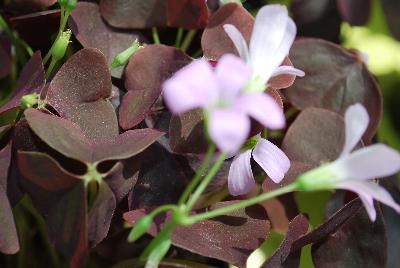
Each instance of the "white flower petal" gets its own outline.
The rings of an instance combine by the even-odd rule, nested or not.
[[[249,57],[249,51],[247,43],[241,32],[233,25],[229,24],[226,24],[223,26],[225,31],[232,41],[236,48],[240,57],[244,60],[247,61]]]
[[[348,180],[344,181],[337,185],[337,189],[338,188],[349,190],[355,192],[360,195],[364,199],[366,199],[367,203],[367,210],[370,215],[372,221],[374,220],[373,215],[371,212],[372,208],[371,207],[371,203],[370,199],[372,198],[386,205],[391,207],[398,213],[400,213],[400,205],[395,202],[391,196],[389,192],[388,192],[382,187],[375,183],[371,181],[362,181]]]
[[[288,54],[296,35],[296,26],[288,14],[286,7],[281,5],[267,5],[260,9],[256,17],[251,39],[249,52],[250,54],[250,62],[256,75],[262,77],[267,82],[272,75],[274,71],[283,61]]]
[[[220,109],[215,109],[210,112],[209,117],[209,134],[211,138],[214,142],[220,151],[224,152],[228,154],[236,153],[241,147],[244,143],[250,131],[250,119],[242,112],[231,109],[232,110]]]
[[[254,177],[251,168],[251,161],[250,163],[251,155],[251,149],[237,155],[233,160],[230,167],[228,177],[228,189],[230,194],[234,196],[242,195],[247,193],[251,191],[255,184]]]
[[[361,104],[357,103],[348,107],[345,113],[345,144],[341,154],[342,156],[346,154],[350,153],[360,140],[362,136],[367,128],[369,123],[369,116],[365,108]]]
[[[284,176],[290,167],[290,161],[283,151],[278,148],[277,146],[265,139],[260,139],[253,151],[253,157],[256,162],[260,165],[267,174],[275,183],[279,183],[284,177]]]
[[[370,196],[364,195],[366,194],[359,193],[359,197],[363,204],[372,222],[373,220],[373,223],[376,219],[376,210],[375,210],[373,198]]]
[[[271,129],[282,129],[285,125],[285,117],[282,109],[277,103],[271,96],[264,93],[246,93],[239,97],[236,103],[236,107],[241,110],[245,112],[259,122],[264,126]]]
[[[240,91],[250,78],[252,74],[252,70],[250,66],[245,63],[242,59],[234,55],[230,54],[227,54],[221,57],[215,70],[218,81],[220,85],[219,97],[219,101],[223,103],[227,106],[231,106],[234,102],[238,95],[239,95]]]
[[[297,76],[301,77],[305,76],[305,72],[292,66],[286,66],[282,65],[284,66],[280,66],[275,69],[272,76],[273,77],[284,74],[288,74]]]
[[[362,148],[340,158],[331,164],[332,169],[335,171],[337,177],[343,179],[353,179],[364,180],[385,177],[394,174],[400,170],[400,154],[395,150],[383,144],[376,144]]]
[[[213,72],[212,68],[206,60],[202,59],[198,59],[176,72],[174,76],[164,82],[162,86],[163,88],[163,96],[166,104],[173,114],[177,114],[182,113],[195,108],[203,108],[207,106],[211,103],[216,102],[218,97],[219,84],[215,75]]]

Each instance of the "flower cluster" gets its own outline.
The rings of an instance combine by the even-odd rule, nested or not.
[[[198,59],[183,68],[163,84],[164,99],[167,105],[173,113],[178,114],[197,108],[203,108],[209,136],[218,148],[229,155],[237,155],[234,160],[228,178],[229,191],[233,196],[248,193],[255,184],[250,165],[251,149],[241,153],[237,153],[249,137],[251,126],[250,118],[255,119],[265,127],[272,130],[284,128],[285,124],[285,118],[282,109],[271,96],[265,93],[270,78],[285,73],[304,76],[304,72],[291,66],[280,66],[287,55],[296,35],[296,27],[284,6],[276,5],[269,5],[260,9],[255,21],[249,48],[243,36],[235,26],[228,24],[224,25],[225,30],[231,39],[238,51],[240,58],[230,54],[223,55],[214,69],[205,59]],[[268,141],[261,139],[254,148],[253,157],[275,182],[282,180],[290,165],[288,158],[280,149]]]

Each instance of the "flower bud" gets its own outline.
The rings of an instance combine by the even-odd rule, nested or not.
[[[130,242],[134,242],[144,234],[145,234],[150,227],[150,226],[152,222],[152,217],[148,215],[146,215],[139,219],[132,229],[128,237],[128,241]]]
[[[75,9],[77,4],[77,0],[58,0],[59,5],[63,8],[64,8],[68,11],[71,12]]]
[[[75,9],[77,4],[77,0],[68,0],[65,7],[67,11],[71,12]]]
[[[138,50],[144,46],[141,46],[138,40],[136,39],[129,48],[118,54],[114,59],[111,65],[112,70],[114,68],[116,68],[125,65],[133,54]]]
[[[51,52],[54,60],[61,60],[64,56],[66,52],[66,50],[70,41],[69,42],[72,33],[71,30],[66,30],[68,31],[63,32],[57,40],[54,45]]]
[[[25,95],[23,96],[20,101],[20,106],[21,104],[22,109],[27,109],[32,107],[38,103],[38,99],[39,95],[36,93],[31,93],[33,94]]]
[[[298,178],[296,182],[299,190],[306,191],[314,191],[334,189],[336,184],[340,179],[336,176],[334,168],[331,164],[325,164],[321,166],[306,172],[300,176]]]

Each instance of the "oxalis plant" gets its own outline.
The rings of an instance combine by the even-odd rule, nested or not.
[[[93,2],[67,0],[47,1],[5,2],[0,19],[0,77],[3,83],[0,98],[0,237],[0,267],[299,267],[383,267],[392,256],[387,251],[390,234],[398,232],[399,224],[392,224],[400,212],[398,183],[387,178],[400,171],[400,153],[375,139],[382,113],[382,96],[376,80],[367,68],[365,55],[322,39],[298,36],[298,29],[286,6],[255,1],[151,0],[144,1],[104,0]],[[363,24],[368,18],[367,4],[357,13],[357,4],[339,0],[335,16],[352,24]],[[309,29],[314,21],[294,0],[291,7],[300,31],[306,20]],[[38,33],[38,25],[50,30]]]

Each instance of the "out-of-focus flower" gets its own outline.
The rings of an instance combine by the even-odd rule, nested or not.
[[[199,59],[194,61],[180,70],[171,78],[163,84],[163,93],[164,99],[171,112],[175,114],[179,114],[195,108],[202,108],[205,112],[205,118],[210,136],[220,150],[230,155],[236,154],[248,137],[250,130],[250,117],[254,118],[264,126],[271,129],[279,129],[284,127],[285,123],[285,118],[282,110],[272,97],[261,92],[245,93],[242,90],[252,75],[252,68],[241,59],[233,55],[228,54],[222,57],[214,69],[205,59]]]
[[[369,117],[365,108],[360,104],[356,104],[349,107],[345,114],[345,125],[346,127],[345,144],[342,152],[338,159],[331,163],[325,164],[317,168],[302,174],[297,181],[298,185],[301,190],[310,191],[329,189],[343,189],[352,191],[358,194],[366,209],[372,222],[376,219],[376,213],[373,202],[374,199],[393,208],[400,214],[400,207],[385,189],[373,181],[374,178],[379,178],[388,176],[394,174],[400,170],[400,154],[395,150],[383,144],[375,144],[351,152],[360,140],[369,123]]]
[[[228,189],[231,195],[237,196],[238,195],[242,195],[247,193],[255,186],[255,181],[251,167],[251,156],[259,164],[266,173],[275,183],[279,183],[284,177],[284,176],[290,167],[290,161],[283,151],[267,140],[256,136],[250,140],[248,149],[236,155],[230,167],[228,178]]]
[[[252,80],[247,84],[246,90],[256,92],[260,92],[264,91],[267,83],[271,77],[283,74],[290,74],[298,76],[304,76],[304,72],[291,66],[280,66],[288,54],[296,35],[296,26],[292,19],[288,16],[288,12],[285,6],[279,5],[267,5],[260,9],[256,17],[249,47],[248,46],[245,39],[242,34],[234,25],[228,24],[224,25],[224,29],[234,44],[241,58],[245,60],[253,69]]]

